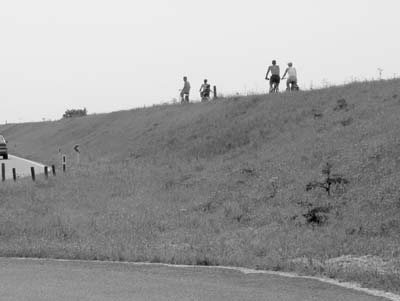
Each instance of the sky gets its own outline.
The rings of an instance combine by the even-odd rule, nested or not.
[[[283,70],[290,61],[297,69],[300,87],[304,89],[321,87],[328,84],[342,84],[356,79],[361,80],[379,78],[378,67],[383,69],[382,78],[400,77],[399,0],[287,0],[283,1],[257,0],[238,1],[234,0],[111,0],[12,0],[0,0],[0,123],[48,120],[60,119],[65,110],[87,107],[89,114],[123,110],[168,102],[178,97],[183,77],[187,75],[192,87],[191,99],[199,99],[198,90],[205,77],[224,95],[258,93],[266,93],[268,84],[265,80],[265,73],[272,60],[276,59]]]

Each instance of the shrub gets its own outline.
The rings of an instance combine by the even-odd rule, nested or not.
[[[63,113],[63,118],[67,118],[80,117],[87,116],[87,109],[85,108],[83,109],[74,109],[66,110],[64,114]]]

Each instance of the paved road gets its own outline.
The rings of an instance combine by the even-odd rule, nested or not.
[[[38,174],[44,173],[44,165],[39,163],[34,162],[21,158],[15,156],[9,155],[9,159],[8,160],[0,159],[0,166],[2,164],[1,163],[5,163],[6,177],[6,179],[12,179],[12,169],[16,167],[16,171],[17,177],[26,177],[31,175],[31,167],[35,167],[35,173]]]
[[[216,301],[220,300],[239,301],[249,300],[254,301],[305,301],[309,300],[322,301],[382,301],[387,299],[369,296],[365,294],[309,279],[284,278],[279,276],[265,275],[246,275],[237,271],[199,268],[180,268],[160,266],[136,265],[112,263],[62,262],[48,261],[5,259],[0,259],[0,299],[13,301],[19,300],[39,301],[82,300],[89,301],[94,300],[98,301],[109,300],[117,301],[122,300],[154,300],[158,301],[171,300],[175,301],[186,300],[197,300]]]

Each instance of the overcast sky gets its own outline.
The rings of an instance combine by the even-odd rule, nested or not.
[[[257,0],[238,1],[232,0],[148,0],[144,1],[124,0],[0,0],[0,123],[60,118],[66,109],[87,107],[89,113],[114,111],[165,102],[177,97],[182,84],[182,76],[187,75],[192,86],[192,97],[197,98],[202,79],[206,78],[224,94],[262,92],[267,91],[267,83],[264,79],[266,70],[272,59],[276,59],[283,69],[290,60],[297,68],[301,88],[319,87],[325,82],[340,84],[353,78],[366,79],[378,78],[377,68],[382,67],[384,78],[400,75],[399,0],[287,0],[283,1]]]

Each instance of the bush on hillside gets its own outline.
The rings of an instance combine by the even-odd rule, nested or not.
[[[78,117],[82,117],[87,116],[87,109],[85,108],[83,109],[74,109],[66,110],[64,114],[63,113],[63,118],[69,118]]]
[[[332,210],[340,208],[340,204],[333,205],[329,200],[332,195],[333,191],[340,192],[339,189],[340,187],[342,192],[345,187],[345,185],[349,184],[349,180],[348,180],[342,176],[332,174],[332,164],[328,163],[322,168],[322,173],[324,176],[324,181],[315,181],[311,182],[306,185],[306,191],[311,191],[317,189],[321,189],[326,192],[328,197],[327,202],[324,203],[322,199],[319,197],[313,201],[300,201],[296,203],[301,206],[302,210],[307,209],[301,215],[305,220],[307,225],[318,226],[322,226],[326,224],[330,215]],[[300,216],[296,215],[291,218],[295,220]]]

